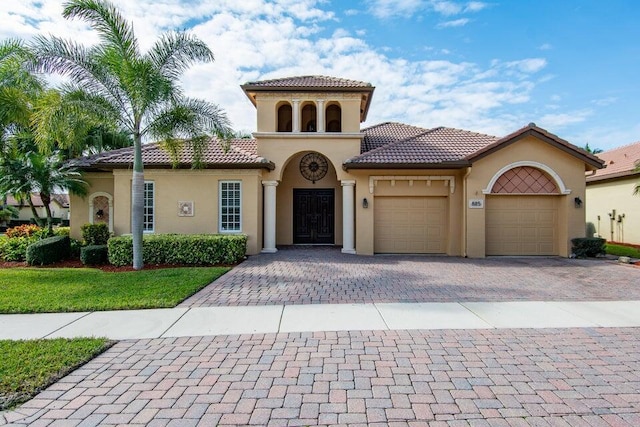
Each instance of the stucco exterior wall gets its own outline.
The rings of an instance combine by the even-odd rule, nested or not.
[[[357,254],[366,255],[374,255],[374,213],[376,197],[395,196],[444,196],[448,197],[447,255],[458,256],[462,253],[461,241],[462,225],[462,192],[461,183],[462,171],[458,170],[350,170],[351,178],[356,180],[355,193],[356,249]],[[401,178],[411,176],[454,176],[454,191],[442,180],[432,180],[429,185],[426,181],[414,180],[413,185],[410,184],[410,179]],[[374,187],[373,194],[370,190],[370,180],[371,176],[393,176],[397,178],[393,184],[388,180],[379,180]],[[363,198],[367,198],[368,208],[363,208]]]
[[[640,244],[640,196],[633,195],[634,188],[640,181],[640,176],[634,176],[614,180],[589,183],[586,188],[586,221],[593,224],[596,234],[610,241],[634,244]],[[615,209],[615,216],[612,222],[610,215]]]
[[[558,247],[560,256],[570,256],[570,238],[584,237],[585,210],[583,205],[579,208],[575,208],[574,197],[580,197],[584,202],[585,198],[585,166],[583,162],[551,145],[534,137],[527,136],[475,162],[472,166],[466,185],[466,198],[464,205],[467,212],[467,257],[485,257],[485,228],[486,222],[485,209],[469,209],[467,200],[474,199],[480,199],[486,202],[486,196],[483,192],[487,187],[492,178],[505,166],[523,161],[545,165],[555,172],[561,179],[566,189],[570,190],[570,194],[564,195],[559,195],[558,212]]]
[[[340,105],[342,112],[342,133],[356,133],[360,131],[360,108],[362,95],[358,94],[342,93],[288,92],[286,93],[261,93],[256,96],[257,118],[257,132],[276,132],[277,128],[277,110],[283,101],[290,103],[293,107],[294,100],[297,100],[301,109],[305,103],[311,102],[319,109],[318,99],[324,101],[324,107],[332,103],[336,103]]]
[[[69,195],[70,199],[70,237],[79,240],[82,238],[81,233],[81,226],[90,222],[89,213],[89,199],[92,194],[98,192],[103,192],[112,195],[114,194],[114,177],[112,173],[102,172],[85,172],[82,177],[89,185],[88,196],[82,197],[72,194]],[[114,200],[114,210],[116,202]]]
[[[159,234],[170,233],[194,234],[201,233],[219,233],[219,181],[242,181],[242,233],[248,234],[247,251],[249,255],[259,253],[262,245],[262,226],[261,222],[262,198],[261,170],[196,170],[146,169],[145,174],[145,181],[153,181],[155,185],[155,217],[154,232]],[[127,170],[116,170],[111,174],[85,174],[91,185],[90,194],[98,191],[112,194],[114,209],[113,222],[115,235],[130,233],[131,179],[131,172]],[[75,197],[71,199],[72,211],[72,237],[80,238],[80,225],[89,222],[89,198],[81,199]],[[192,201],[194,206],[194,216],[178,216],[178,205],[179,201]]]

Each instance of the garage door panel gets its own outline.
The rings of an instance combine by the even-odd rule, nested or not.
[[[374,212],[374,251],[378,253],[446,253],[447,210],[447,197],[376,197]]]
[[[558,215],[557,209],[558,198],[553,196],[488,196],[486,202],[486,255],[558,255],[557,243]]]

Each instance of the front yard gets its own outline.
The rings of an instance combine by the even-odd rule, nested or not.
[[[0,314],[87,311],[175,307],[180,302],[206,286],[229,270],[225,267],[208,267],[174,268],[120,272],[108,272],[90,268],[21,268],[0,268]],[[0,340],[0,410],[9,409],[27,400],[57,380],[107,349],[112,343],[104,338],[78,338],[74,339],[47,339],[23,341]]]
[[[121,272],[105,272],[98,269],[84,268],[14,268],[0,269],[0,314],[88,311],[161,308],[174,307],[180,302],[206,286],[229,270],[225,267],[191,267]]]
[[[25,341],[0,340],[0,405],[0,410],[6,410],[27,400],[54,382],[88,361],[110,347],[111,342],[105,339],[91,338],[78,338],[72,339],[35,340]]]

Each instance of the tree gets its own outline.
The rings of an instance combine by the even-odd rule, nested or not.
[[[589,145],[589,143],[586,143],[585,147],[584,145],[584,150],[587,151],[587,152],[595,155],[603,152],[603,150],[599,148],[591,148]]]
[[[35,207],[32,197],[34,193],[40,196],[46,211],[46,225],[52,233],[51,195],[56,191],[65,189],[80,195],[86,194],[86,185],[76,170],[63,163],[64,159],[54,144],[46,151],[39,150],[36,144],[36,131],[39,127],[38,112],[61,111],[62,97],[58,91],[47,89],[41,79],[28,71],[24,65],[33,57],[20,41],[8,40],[0,43],[0,127],[0,191],[3,195],[11,194],[24,201],[30,206],[35,221],[40,225],[45,225]],[[42,135],[53,141],[59,133],[52,128]],[[78,129],[83,129],[89,121],[74,121]],[[64,129],[74,127],[66,120]],[[58,120],[58,127],[64,121]]]
[[[127,22],[110,2],[103,0],[71,0],[64,5],[63,16],[67,18],[78,18],[84,20],[99,34],[100,43],[91,47],[85,47],[74,42],[55,37],[37,37],[34,44],[36,55],[36,69],[68,76],[72,82],[68,91],[75,94],[74,102],[77,108],[113,121],[133,137],[134,154],[132,188],[131,218],[133,241],[133,267],[137,270],[143,268],[142,251],[144,191],[144,179],[141,143],[149,138],[163,142],[174,158],[185,144],[193,147],[195,168],[202,166],[202,151],[212,133],[225,138],[232,133],[226,115],[216,106],[204,101],[185,97],[178,83],[182,74],[192,63],[213,61],[214,57],[207,45],[195,37],[183,32],[169,32],[161,36],[147,53],[141,53],[131,23]]]

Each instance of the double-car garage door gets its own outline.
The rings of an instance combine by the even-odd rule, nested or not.
[[[486,198],[486,255],[558,255],[558,196],[522,195],[493,195]]]
[[[406,253],[437,254],[446,252],[446,247],[448,230],[447,223],[447,197],[376,197],[374,212],[374,252],[379,253]]]

